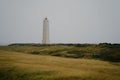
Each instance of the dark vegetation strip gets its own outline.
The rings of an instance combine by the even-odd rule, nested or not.
[[[88,58],[99,59],[109,61],[116,62],[120,62],[120,44],[103,43],[102,43],[98,44],[50,44],[46,45],[38,44],[10,44],[8,48],[8,50],[19,52],[30,53],[30,54],[45,55],[59,56],[62,57],[77,58]],[[28,47],[23,48],[21,47],[26,46]],[[5,50],[7,49],[2,48]],[[67,47],[67,48],[65,47],[66,45]],[[1,47],[0,49],[2,49]]]

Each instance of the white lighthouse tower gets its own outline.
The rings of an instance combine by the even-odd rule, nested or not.
[[[47,18],[46,17],[43,21],[43,37],[42,44],[49,44],[49,22]]]

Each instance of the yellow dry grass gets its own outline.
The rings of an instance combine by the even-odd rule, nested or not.
[[[118,63],[112,63],[98,60],[86,59],[78,59],[64,58],[51,56],[43,55],[36,55],[21,53],[6,51],[2,51],[1,49],[0,54],[0,70],[5,69],[11,67],[16,68],[16,69],[26,73],[39,72],[43,71],[43,72],[47,71],[53,73],[48,77],[51,77],[53,79],[58,78],[58,80],[66,80],[64,79],[71,80],[76,80],[74,79],[81,80],[120,80],[120,64]],[[66,77],[72,77],[70,78],[64,78]],[[71,78],[73,77],[79,77],[77,78]],[[42,79],[40,80],[45,80],[43,79]]]

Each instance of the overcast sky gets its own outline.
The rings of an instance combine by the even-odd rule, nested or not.
[[[46,16],[48,18],[50,27],[50,42],[53,43],[100,43],[104,42],[113,43],[120,43],[120,0],[0,0],[0,44],[20,43],[40,43],[42,42],[42,38],[43,20]]]

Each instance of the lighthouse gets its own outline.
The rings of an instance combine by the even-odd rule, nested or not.
[[[43,35],[42,44],[49,44],[50,40],[49,42],[49,22],[47,18],[46,17],[43,21]]]

